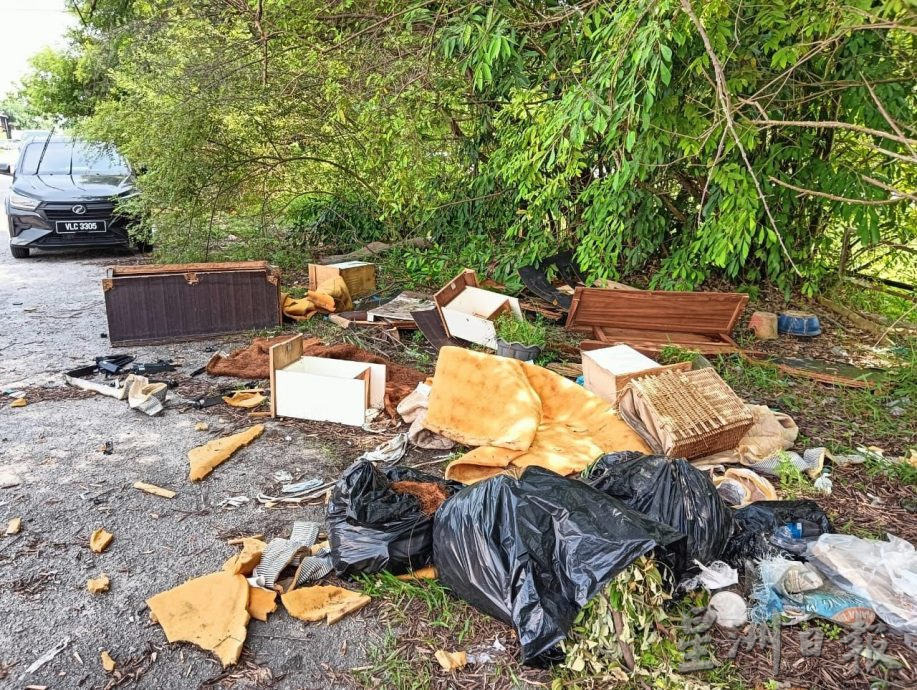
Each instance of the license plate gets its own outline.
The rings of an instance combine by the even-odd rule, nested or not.
[[[69,220],[67,221],[56,221],[56,232],[60,234],[68,234],[88,232],[106,232],[106,221],[96,220]]]

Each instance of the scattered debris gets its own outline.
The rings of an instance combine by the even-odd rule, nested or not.
[[[324,480],[316,478],[313,478],[296,483],[283,485],[281,488],[281,492],[285,494],[302,495],[300,494],[308,493],[324,484]]]
[[[197,431],[208,431],[209,427],[207,423],[205,422],[198,422],[194,425],[194,429]]]
[[[268,590],[258,587],[250,587],[247,609],[250,616],[255,619],[266,622],[269,615],[277,610],[277,592],[273,590]]]
[[[21,480],[19,476],[15,474],[7,472],[2,472],[0,475],[0,489],[11,488],[21,485]]]
[[[146,377],[132,374],[133,379],[127,389],[128,404],[133,409],[137,409],[150,416],[156,416],[163,411],[166,399],[168,387],[166,383],[150,383]]]
[[[114,450],[114,443],[110,440],[104,443],[99,449],[104,455],[109,455],[113,454]]]
[[[139,481],[137,481],[132,486],[136,489],[158,496],[169,499],[173,498],[177,495],[175,491],[170,490],[151,484]]]
[[[290,482],[293,478],[292,474],[284,470],[279,470],[274,472],[273,477],[275,481],[282,482]]]
[[[234,407],[250,409],[261,405],[267,398],[263,394],[261,390],[247,390],[243,391],[234,391],[231,395],[223,396],[223,401],[227,404]]]
[[[284,292],[281,296],[283,316],[294,321],[302,321],[307,320],[319,313],[331,313],[351,310],[354,306],[345,281],[339,276],[327,279],[314,290],[310,289],[304,298],[294,298]]]
[[[374,463],[385,465],[390,465],[394,464],[403,458],[407,451],[408,438],[407,434],[402,433],[395,436],[389,440],[380,444],[372,450],[362,454],[359,459],[368,460]]]
[[[212,440],[202,446],[194,448],[188,452],[188,458],[190,463],[189,480],[198,481],[210,474],[218,465],[227,460],[237,451],[246,446],[261,435],[265,428],[263,424],[256,424],[236,434]]]
[[[246,538],[242,540],[243,548],[241,552],[233,556],[223,564],[222,570],[235,574],[250,575],[260,562],[267,543],[256,538]]]
[[[18,398],[14,400],[9,404],[9,408],[19,408],[27,406],[28,402],[25,398]]]
[[[244,576],[223,571],[188,580],[183,584],[154,596],[147,600],[153,620],[162,627],[169,642],[189,642],[214,653],[225,667],[238,661],[247,634],[249,586]]]
[[[98,553],[103,553],[111,543],[114,535],[108,532],[103,528],[99,528],[93,532],[90,538],[90,547],[93,552]]]
[[[67,637],[58,642],[58,644],[40,656],[26,669],[25,674],[31,674],[38,670],[55,658],[59,654],[70,644],[71,639]]]
[[[236,496],[228,497],[219,503],[219,507],[239,508],[249,503],[250,501],[249,497],[242,495]]]
[[[743,626],[748,618],[748,606],[742,597],[734,592],[724,590],[713,595],[708,603],[708,609],[714,613],[716,623],[727,628],[738,628]]]
[[[89,592],[94,594],[108,592],[110,585],[110,580],[106,574],[102,573],[99,577],[90,579],[87,581],[86,586]]]
[[[111,673],[116,669],[116,663],[107,650],[103,650],[100,654],[101,661],[103,668],[106,672]]]
[[[414,320],[413,313],[427,311],[437,307],[429,295],[415,292],[402,292],[391,300],[377,307],[367,310],[367,318],[369,322],[388,324],[400,328],[416,329],[417,325]]]
[[[436,651],[434,655],[435,658],[443,670],[450,672],[463,668],[468,664],[467,655],[465,651],[450,652],[441,649]]]
[[[372,600],[369,596],[334,586],[313,586],[296,589],[281,595],[281,599],[287,612],[294,617],[307,622],[315,622],[323,620],[329,625],[337,622],[344,617],[365,607]]]
[[[761,311],[755,311],[749,319],[748,326],[758,340],[776,340],[778,337],[778,319],[777,315],[771,312]]]
[[[21,517],[16,517],[9,520],[6,528],[5,535],[9,536],[17,534],[21,531],[22,521]]]

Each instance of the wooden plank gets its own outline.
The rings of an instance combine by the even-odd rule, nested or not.
[[[271,347],[269,351],[269,362],[271,397],[270,402],[271,417],[276,417],[276,401],[277,397],[276,378],[276,371],[285,367],[300,359],[303,353],[303,336],[299,334],[285,341]]]
[[[445,346],[463,346],[461,342],[449,336],[446,332],[445,327],[438,309],[428,309],[430,310],[416,311],[411,314],[417,326],[431,345],[438,350]]]
[[[267,261],[249,261],[245,262],[226,262],[150,265],[114,266],[108,268],[109,277],[124,276],[154,275],[196,272],[232,271],[239,270],[268,270],[272,268]]]
[[[641,291],[608,290],[579,287],[575,291],[567,321],[567,328],[574,329],[584,326],[602,326],[663,332],[672,331],[717,335],[731,332],[747,303],[749,296],[740,293]]]
[[[668,331],[661,333],[656,331],[648,330],[601,327],[594,327],[594,331],[600,340],[614,342],[622,338],[642,338],[686,347],[714,342],[722,342],[722,338],[718,336],[712,336],[699,333]]]
[[[679,344],[667,341],[633,338],[620,338],[616,341],[629,345],[638,351],[649,356],[658,355],[664,347]],[[693,344],[685,348],[706,355],[729,354],[739,352],[740,348],[734,343],[730,341]],[[586,339],[580,345],[581,350],[590,350],[608,347],[610,342],[592,339]]]

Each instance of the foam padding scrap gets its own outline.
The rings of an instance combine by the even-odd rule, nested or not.
[[[257,565],[260,563],[262,554],[267,544],[259,539],[253,538],[245,538],[242,543],[244,548],[238,553],[228,559],[223,565],[222,569],[233,574],[241,574],[246,576],[250,575]]]
[[[238,661],[247,633],[247,627],[250,617],[247,609],[249,600],[249,584],[242,575],[222,571],[189,580],[181,585],[151,597],[147,602],[154,619],[163,629],[169,642],[189,642],[214,653],[225,667]]]
[[[277,591],[263,589],[259,587],[250,587],[247,609],[250,616],[255,619],[261,621],[267,621],[268,615],[276,611],[277,607],[276,599],[277,595]]]
[[[311,586],[292,590],[282,595],[281,599],[289,615],[304,621],[313,622],[324,620],[329,624],[335,623],[343,617],[360,609],[367,605],[372,600],[369,596],[334,586]]]
[[[101,553],[111,544],[114,535],[101,528],[93,532],[90,538],[90,547],[93,552],[97,553]]]
[[[194,448],[187,453],[190,464],[189,480],[194,481],[202,479],[212,472],[214,468],[231,457],[236,451],[247,445],[260,436],[265,428],[263,424],[256,424],[234,435],[212,440],[201,446]]]

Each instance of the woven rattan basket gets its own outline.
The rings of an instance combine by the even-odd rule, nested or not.
[[[632,380],[618,398],[619,413],[632,428],[643,437],[655,452],[671,457],[696,458],[735,448],[752,424],[753,418],[743,402],[711,367],[681,373],[673,371]]]

